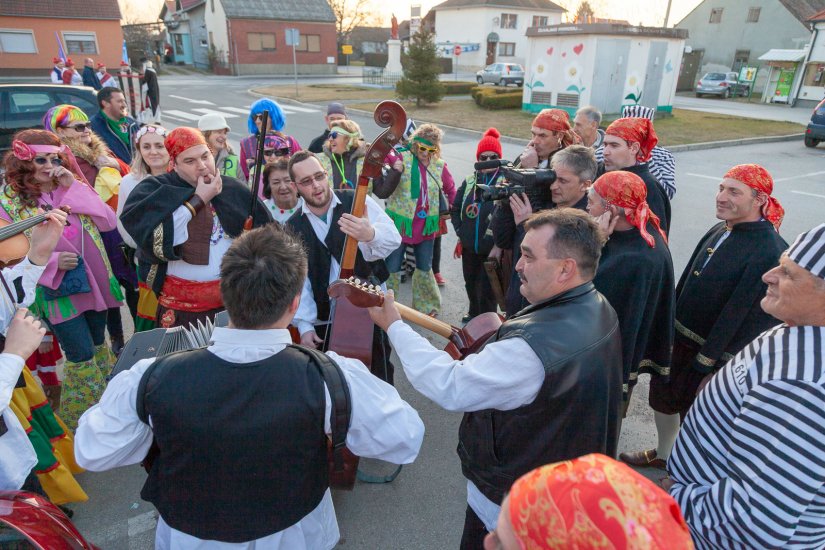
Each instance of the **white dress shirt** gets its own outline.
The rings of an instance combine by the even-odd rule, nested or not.
[[[408,380],[415,389],[444,408],[451,411],[473,412],[487,409],[510,410],[532,403],[535,399],[545,379],[544,368],[539,358],[525,340],[516,337],[487,344],[480,353],[472,354],[461,360],[456,360],[444,351],[436,349],[424,338],[403,322],[395,321],[387,332],[392,345],[401,361]],[[500,509],[499,505],[490,500],[468,479],[468,504],[489,530],[495,528]]]
[[[122,177],[118,195],[118,202],[116,211],[117,219],[117,228],[119,233],[128,246],[137,249],[137,245],[131,235],[127,232],[120,219],[125,204],[130,194],[141,180],[138,180],[132,172]]]
[[[424,426],[416,411],[400,398],[395,388],[373,376],[362,363],[331,352],[327,355],[340,366],[350,389],[352,400],[351,422],[346,441],[349,449],[358,456],[376,458],[399,464],[411,463],[417,456],[423,439]],[[91,408],[81,417],[75,437],[75,453],[78,464],[92,472],[138,463],[144,458],[152,442],[151,428],[139,420],[135,407],[138,385],[143,374],[154,360],[146,358],[112,379],[98,404]],[[295,524],[284,530],[250,542],[236,544],[202,540],[173,529],[159,518],[156,534],[156,549],[280,549],[284,550],[331,549],[337,544],[340,536],[329,488],[315,509]],[[242,330],[216,327],[208,350],[220,358],[235,363],[247,363],[262,360],[280,352],[292,341],[288,330]],[[326,391],[325,429],[330,433],[330,394]]]
[[[0,490],[19,490],[30,472],[37,462],[36,454],[23,427],[9,406],[15,386],[25,364],[24,359],[14,354],[2,353],[0,357],[0,409],[8,431],[0,437]],[[14,279],[22,276],[22,286],[25,294],[21,305],[28,305],[33,301],[37,282],[46,267],[31,264],[27,257],[11,268],[3,269],[2,274],[12,291]],[[0,287],[0,295],[2,299],[0,306],[0,326],[4,335],[17,309],[16,297],[10,297],[4,287]]]
[[[375,232],[375,236],[372,241],[357,243],[365,261],[375,261],[386,258],[401,245],[401,237],[394,223],[379,205],[371,197],[366,196],[366,214],[372,225]],[[293,322],[301,334],[315,330],[315,325],[319,324],[317,317],[317,307],[315,303],[310,282],[308,277],[304,282],[299,308]],[[324,243],[330,229],[331,215],[334,208],[341,202],[335,193],[332,193],[332,200],[327,211],[327,220],[321,219],[306,208],[301,213],[308,218],[315,233],[320,242]],[[334,256],[330,255],[331,261],[329,279],[329,284],[338,279],[341,267]]]

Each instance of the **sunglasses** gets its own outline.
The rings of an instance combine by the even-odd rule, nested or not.
[[[439,151],[439,148],[434,146],[432,147],[426,145],[418,144],[418,150],[425,153],[435,153]]]
[[[338,139],[336,138],[340,135],[342,135],[335,131],[333,131],[329,133],[328,139],[331,140]]]
[[[89,123],[81,123],[73,125],[65,127],[70,128],[80,133],[84,132],[88,129],[91,129],[91,124]]]
[[[32,160],[38,165],[45,165],[49,163],[53,166],[62,166],[63,162],[59,157],[36,157]]]
[[[253,120],[255,121],[258,121],[262,119],[263,118],[263,114],[257,114],[253,116]]]
[[[264,156],[289,156],[290,152],[289,148],[280,148],[278,149],[264,150]]]
[[[483,154],[479,155],[479,161],[497,160],[500,158],[497,154],[493,153],[489,154]]]

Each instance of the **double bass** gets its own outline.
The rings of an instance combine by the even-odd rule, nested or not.
[[[359,218],[365,216],[366,198],[371,181],[381,174],[386,156],[400,140],[406,128],[406,113],[401,105],[393,101],[383,101],[374,110],[374,119],[377,125],[385,129],[373,142],[366,152],[362,169],[359,175],[352,207],[350,214]],[[347,299],[339,300],[332,298],[330,306],[330,322],[326,350],[335,352],[342,356],[360,360],[370,369],[372,363],[372,348],[374,325],[366,310],[355,306]],[[343,468],[330,468],[330,487],[352,490],[357,474],[358,457],[347,449],[343,449]],[[339,277],[346,278],[354,276],[354,272],[358,241],[346,234],[340,264],[341,268]]]

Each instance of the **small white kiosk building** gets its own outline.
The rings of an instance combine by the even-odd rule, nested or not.
[[[528,45],[523,101],[523,109],[534,113],[546,108],[562,108],[573,114],[580,106],[593,105],[606,114],[620,113],[623,106],[638,104],[664,111],[671,111],[687,33],[685,29],[660,28],[598,23],[594,24],[567,24],[537,27],[527,29]]]

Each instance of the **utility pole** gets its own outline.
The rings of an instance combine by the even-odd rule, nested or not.
[[[664,27],[667,28],[668,24],[669,16],[671,8],[672,2],[672,0],[668,0],[665,17],[664,20]]]

